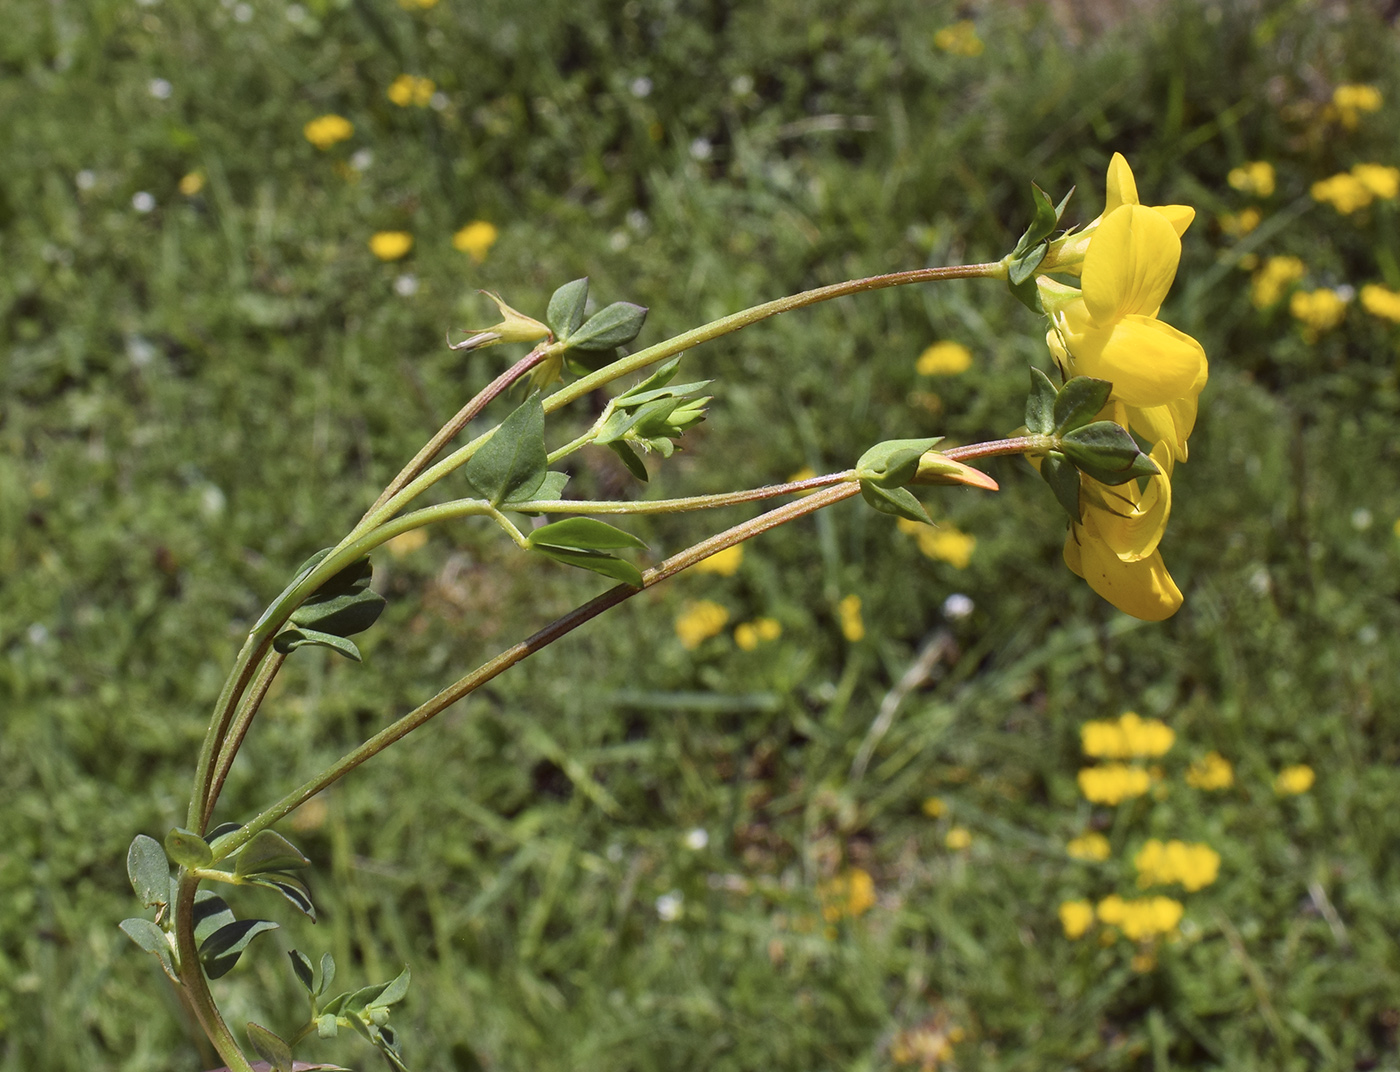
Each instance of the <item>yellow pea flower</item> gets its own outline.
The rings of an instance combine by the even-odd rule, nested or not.
[[[1347,296],[1333,289],[1323,288],[1312,291],[1297,291],[1291,296],[1289,306],[1290,314],[1304,325],[1304,337],[1310,342],[1315,341],[1320,334],[1338,326],[1344,318],[1348,302]]]
[[[1095,907],[1088,901],[1079,900],[1062,902],[1059,907],[1058,914],[1066,937],[1072,940],[1082,937],[1093,923],[1095,918]]]
[[[949,830],[945,838],[945,844],[948,849],[955,851],[960,851],[969,847],[972,841],[972,834],[966,827],[956,826]]]
[[[468,254],[476,264],[482,263],[499,236],[498,228],[492,223],[480,219],[469,223],[454,233],[452,242],[455,249]]]
[[[1109,857],[1111,850],[1110,845],[1106,837],[1100,833],[1090,832],[1067,842],[1066,851],[1071,858],[1087,861],[1103,861]]]
[[[350,121],[339,115],[327,114],[314,119],[305,124],[303,131],[305,138],[318,149],[324,150],[341,141],[349,139],[353,134],[354,128]]]
[[[1298,795],[1306,792],[1313,786],[1315,779],[1315,774],[1312,768],[1306,765],[1296,765],[1285,768],[1279,772],[1275,780],[1274,788],[1278,795]]]
[[[729,619],[729,613],[726,608],[712,601],[704,600],[687,604],[675,623],[675,631],[685,650],[695,650],[703,641],[719,634]]]
[[[972,365],[972,354],[966,346],[955,341],[943,340],[930,345],[921,354],[916,363],[916,371],[921,375],[957,375],[967,370]]]
[[[862,601],[858,595],[850,594],[840,600],[837,607],[841,630],[845,638],[852,643],[858,642],[865,637],[865,628],[861,611]]]
[[[1150,775],[1144,768],[1117,763],[1111,763],[1094,767],[1084,768],[1078,772],[1077,779],[1080,790],[1088,801],[1113,806],[1146,793],[1151,783]]]
[[[1266,161],[1253,161],[1230,170],[1226,178],[1231,187],[1242,192],[1263,197],[1270,197],[1275,189],[1275,172],[1272,164]]]
[[[1343,84],[1336,87],[1333,92],[1332,105],[1343,125],[1349,129],[1355,129],[1359,124],[1360,113],[1378,111],[1384,101],[1380,91],[1373,86],[1367,85]]]
[[[822,916],[828,923],[835,923],[844,917],[856,918],[865,913],[877,903],[873,878],[868,872],[860,868],[854,868],[820,884],[817,891],[819,899],[822,903]]]
[[[399,231],[381,231],[372,235],[369,241],[370,250],[378,258],[384,261],[394,261],[402,258],[412,249],[414,242],[413,236],[407,232]]]
[[[743,544],[737,544],[731,547],[721,550],[696,563],[692,570],[698,573],[711,573],[721,576],[727,577],[735,575],[740,567],[744,554]]]
[[[1284,289],[1304,276],[1307,270],[1304,262],[1296,256],[1282,255],[1268,258],[1253,276],[1251,282],[1251,301],[1255,307],[1262,310],[1274,305],[1282,296]]]
[[[974,21],[963,20],[938,30],[934,36],[934,45],[939,49],[950,54],[974,57],[982,54],[986,46],[977,34]]]
[[[1234,782],[1233,768],[1229,762],[1217,752],[1213,751],[1193,763],[1185,775],[1188,786],[1209,791],[1229,788]]]
[[[1378,284],[1366,284],[1361,288],[1360,299],[1362,306],[1373,315],[1400,323],[1400,292],[1390,290]]]

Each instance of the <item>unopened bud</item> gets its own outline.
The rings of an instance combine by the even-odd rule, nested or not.
[[[983,472],[935,451],[929,451],[922,455],[912,483],[921,484],[963,485],[993,491],[999,490],[999,486],[995,480]]]
[[[474,350],[504,342],[533,342],[549,336],[551,331],[546,325],[521,313],[509,306],[494,292],[482,292],[496,304],[502,317],[501,322],[488,328],[477,331],[461,343],[450,345],[452,350]]]

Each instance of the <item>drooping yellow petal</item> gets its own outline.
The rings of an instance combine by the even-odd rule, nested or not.
[[[1101,542],[1087,537],[1081,525],[1073,525],[1065,545],[1064,560],[1071,570],[1086,580],[1094,591],[1117,608],[1142,620],[1161,621],[1176,613],[1184,598],[1167,570],[1159,552],[1137,562],[1125,563]]]
[[[1175,276],[1181,253],[1180,239],[1171,223],[1161,214],[1138,205],[1127,205],[1108,214],[1100,225],[1085,256],[1082,277],[1083,297],[1089,313],[1098,324],[1107,325],[1128,314],[1155,316]]]
[[[1108,327],[1092,328],[1077,334],[1075,317],[1066,317],[1065,341],[1073,358],[1074,373],[1109,380],[1113,385],[1113,396],[1131,407],[1145,408],[1164,405],[1187,397],[1194,398],[1193,390],[1206,364],[1204,351],[1195,339],[1155,318],[1129,314]]]
[[[1126,160],[1120,153],[1114,152],[1107,171],[1106,192],[1104,215],[1106,217],[1117,208],[1125,204],[1136,205],[1140,203],[1133,173]]]
[[[1099,540],[1123,562],[1139,562],[1155,553],[1165,530],[1171,507],[1171,448],[1165,441],[1153,448],[1151,457],[1161,472],[1148,480],[1146,490],[1140,491],[1135,480],[1118,486],[1106,486],[1090,479],[1083,525],[1086,535]]]
[[[1183,235],[1194,219],[1195,209],[1189,206],[1179,205],[1166,205],[1164,206],[1153,206],[1153,210],[1164,217],[1172,226],[1178,237]]]

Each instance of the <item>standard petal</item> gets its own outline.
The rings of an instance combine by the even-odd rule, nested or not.
[[[1070,541],[1078,535],[1078,572],[1096,593],[1120,610],[1142,620],[1161,621],[1173,615],[1182,604],[1183,597],[1167,570],[1159,551],[1138,562],[1125,563],[1101,542],[1087,537],[1080,526],[1072,526]],[[1070,548],[1067,540],[1065,561],[1070,564]]]
[[[1067,330],[1065,337],[1077,373],[1113,382],[1113,396],[1130,407],[1147,408],[1195,397],[1194,389],[1206,364],[1205,352],[1194,338],[1152,317],[1129,314],[1110,327],[1090,329],[1079,335]]]
[[[1187,438],[1194,424],[1196,411],[1195,399],[1186,399],[1160,406],[1141,408],[1129,407],[1127,412],[1128,428],[1150,442],[1166,443],[1170,448],[1170,457],[1173,462],[1186,461],[1188,456]]]
[[[1194,219],[1195,211],[1193,207],[1181,205],[1168,205],[1164,206],[1153,206],[1153,210],[1169,221],[1178,237],[1183,235]]]
[[[1163,215],[1139,205],[1125,205],[1106,216],[1095,234],[1085,257],[1082,275],[1083,298],[1090,314],[1098,325],[1105,326],[1128,314],[1155,315],[1174,280],[1180,257],[1181,243],[1172,225]]]
[[[1124,204],[1140,204],[1134,177],[1130,167],[1122,155],[1115,152],[1112,157],[1108,168],[1106,186],[1105,216]]]

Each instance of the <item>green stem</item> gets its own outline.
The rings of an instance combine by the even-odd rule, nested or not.
[[[201,818],[200,831],[207,829],[214,807],[245,736],[270,687],[286,658],[281,652],[274,652],[263,660],[255,679],[240,701],[233,719],[220,746]]]
[[[720,493],[679,498],[623,502],[578,500],[539,500],[513,504],[511,508],[531,513],[562,513],[587,515],[604,514],[653,514],[682,512],[723,507],[775,498],[790,494],[802,494],[855,479],[855,470],[846,471],[785,483],[728,493]]]
[[[179,955],[181,984],[186,998],[202,1028],[231,1072],[255,1072],[219,1013],[212,996],[199,959],[194,937],[193,906],[199,880],[188,872],[182,870],[177,887],[174,927]]]
[[[204,832],[203,817],[212,804],[206,809],[216,753],[220,749],[237,705],[270,641],[270,632],[255,629],[246,639],[238,655],[234,666],[224,684],[202,744],[198,758],[193,788],[187,813],[186,827],[198,833]]]

